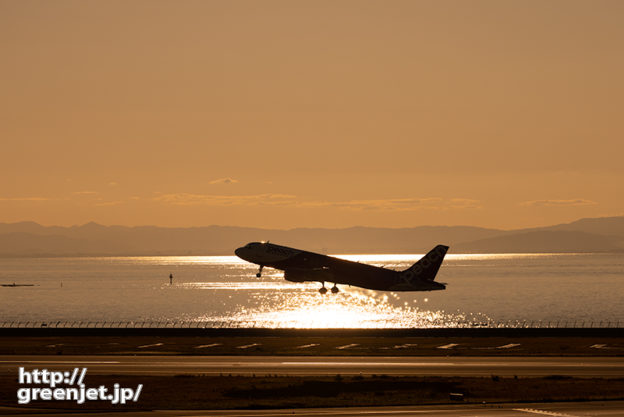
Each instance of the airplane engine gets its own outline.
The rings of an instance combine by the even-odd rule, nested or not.
[[[293,282],[303,282],[308,281],[323,282],[327,281],[332,282],[333,277],[332,273],[325,269],[312,270],[298,269],[286,269],[284,275],[285,280]]]

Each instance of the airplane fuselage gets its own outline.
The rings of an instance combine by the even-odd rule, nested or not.
[[[436,282],[432,279],[422,279],[410,269],[403,271],[397,271],[362,263],[350,261],[334,257],[274,244],[270,243],[253,242],[235,250],[235,254],[246,261],[284,271],[284,278],[289,281],[296,282],[304,282],[309,281],[356,286],[373,290],[390,291],[428,291],[445,289],[445,285]],[[445,248],[433,261],[441,263],[447,248],[441,245],[435,248]],[[434,252],[432,250],[421,262]]]

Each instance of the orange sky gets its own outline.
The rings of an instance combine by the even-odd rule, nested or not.
[[[0,222],[32,220],[45,224],[71,225],[94,221],[104,224],[182,226],[218,224],[280,228],[370,226],[406,227],[427,224],[462,224],[506,228],[545,225],[591,216],[624,215],[624,76],[624,2],[618,1],[200,1],[0,1],[0,115]]]

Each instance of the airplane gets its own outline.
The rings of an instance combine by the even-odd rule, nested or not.
[[[444,245],[437,245],[417,262],[405,270],[398,271],[361,263],[265,242],[251,242],[246,245],[235,250],[235,254],[243,260],[260,265],[256,276],[261,277],[262,271],[265,266],[284,271],[284,279],[293,282],[321,282],[323,287],[318,290],[322,294],[326,294],[328,290],[325,286],[325,282],[335,283],[330,292],[335,293],[339,292],[337,284],[361,287],[367,289],[385,291],[425,291],[442,290],[446,289],[446,284],[433,281],[449,248]]]

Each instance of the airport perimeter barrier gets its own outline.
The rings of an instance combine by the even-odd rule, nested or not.
[[[113,329],[212,329],[279,328],[286,329],[287,327],[260,326],[254,322],[196,321],[66,321],[61,320],[57,321],[6,321],[0,322],[0,329],[37,329],[42,328],[65,329],[94,329],[98,328]],[[584,329],[601,328],[616,329],[621,328],[622,322],[618,321],[585,321],[581,320],[573,321],[560,320],[562,321],[517,321],[495,322],[476,322],[456,323],[452,325],[434,324],[418,327],[424,329],[451,329],[455,328],[462,329],[478,328],[489,329],[523,329]],[[404,327],[397,327],[388,323],[374,328],[383,329],[408,329]]]

